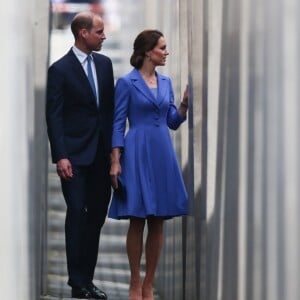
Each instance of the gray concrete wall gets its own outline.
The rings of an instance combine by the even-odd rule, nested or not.
[[[181,221],[176,220],[169,222],[166,228],[166,242],[161,262],[157,284],[165,299],[212,300],[219,299],[292,300],[300,298],[300,290],[298,282],[300,269],[299,250],[299,161],[299,82],[299,18],[300,6],[297,0],[282,1],[226,0],[222,1],[198,0],[162,1],[151,6],[155,11],[150,14],[152,22],[166,34],[170,55],[165,72],[172,77],[179,97],[184,87],[184,81],[188,78],[191,91],[191,102],[187,129],[183,127],[179,135],[174,136],[189,192],[191,212],[189,216]]]
[[[44,121],[45,86],[48,53],[48,1],[24,1],[1,2],[0,15],[3,27],[0,55],[2,73],[0,95],[1,100],[0,121],[0,163],[1,167],[0,180],[0,195],[1,203],[0,218],[1,222],[0,231],[1,238],[0,247],[0,262],[1,276],[0,285],[2,298],[37,299],[42,285],[43,255],[46,201],[46,162],[47,152],[46,135]]]

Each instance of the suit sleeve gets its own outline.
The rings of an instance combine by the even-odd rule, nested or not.
[[[46,108],[46,116],[47,128],[50,144],[52,157],[52,161],[55,163],[60,159],[68,157],[64,141],[63,118],[63,102],[64,104],[63,92],[64,78],[62,72],[53,64],[48,71],[47,93]]]
[[[106,101],[104,106],[103,104],[101,108],[103,113],[102,116],[105,120],[103,125],[105,129],[104,130],[103,135],[104,133],[106,149],[108,153],[111,151],[112,137],[113,116],[114,112],[114,90],[115,92],[114,84],[114,79],[112,63],[110,59],[106,59],[107,63],[106,64],[105,74],[107,79],[106,78],[106,83],[103,90],[101,92],[103,93],[102,96],[106,95],[104,96],[102,100]]]

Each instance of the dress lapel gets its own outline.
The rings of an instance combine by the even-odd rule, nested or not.
[[[157,74],[158,89],[157,98],[157,103],[159,107],[163,102],[166,97],[168,100],[168,96],[167,94],[169,90],[168,85],[168,80],[167,82],[166,77],[163,76],[158,73]]]
[[[156,99],[148,86],[137,69],[133,69],[131,76],[133,85],[144,95],[147,100],[157,107],[161,105],[165,96],[166,90],[166,82],[165,78],[160,75],[161,74],[156,73],[157,77],[157,83],[158,88],[157,99]]]

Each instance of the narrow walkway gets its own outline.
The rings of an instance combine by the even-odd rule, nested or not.
[[[67,283],[67,272],[65,250],[64,221],[65,219],[65,203],[61,192],[59,180],[54,167],[51,163],[49,166],[48,209],[48,263],[47,286],[47,295],[40,296],[42,300],[71,299],[71,290]],[[109,219],[108,218],[102,230],[101,236],[98,263],[95,272],[94,283],[106,292],[109,300],[128,300],[128,285],[130,276],[128,266],[128,261],[125,247],[126,233],[128,225],[128,221],[117,221]],[[156,295],[155,300],[161,299]]]

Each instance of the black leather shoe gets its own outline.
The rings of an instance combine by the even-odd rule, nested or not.
[[[90,293],[93,296],[91,297],[95,299],[99,299],[106,300],[107,298],[107,296],[105,292],[101,290],[92,283],[88,284],[86,288]]]
[[[89,299],[94,298],[90,291],[86,288],[72,288],[72,298],[83,299]]]

